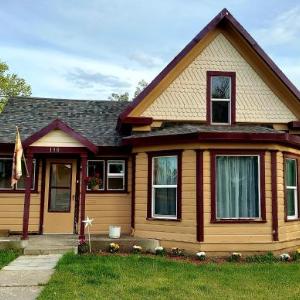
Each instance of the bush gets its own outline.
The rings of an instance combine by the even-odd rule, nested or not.
[[[133,253],[137,254],[142,252],[142,247],[137,245],[134,245],[133,248]]]
[[[237,252],[234,252],[229,256],[228,261],[233,262],[237,262],[241,260],[242,256],[242,254]]]
[[[159,246],[155,248],[155,254],[157,255],[161,255],[161,256],[165,254],[165,249],[161,246]]]
[[[271,252],[268,252],[268,253],[261,255],[257,255],[249,256],[245,258],[246,262],[255,263],[268,263],[277,262],[278,260],[278,258],[274,256],[275,255]]]
[[[176,248],[178,247],[175,247],[171,248],[171,255],[174,256],[184,256],[184,249]]]
[[[78,254],[84,254],[89,252],[89,247],[88,243],[84,240],[80,240],[79,242],[78,249]]]

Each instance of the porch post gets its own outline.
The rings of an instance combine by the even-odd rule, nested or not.
[[[82,221],[85,219],[85,204],[86,188],[86,184],[87,164],[87,153],[82,153],[81,156],[81,174],[82,174],[81,178],[81,182],[80,201],[80,232],[79,239],[85,239],[84,224]]]
[[[24,201],[23,220],[23,224],[22,239],[27,241],[28,237],[28,228],[29,222],[30,202],[31,191],[32,181],[32,170],[33,154],[29,152],[27,154],[27,159],[28,177],[26,173],[25,184],[25,194]]]

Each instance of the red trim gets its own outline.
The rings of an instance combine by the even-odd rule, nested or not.
[[[163,135],[158,136],[136,137],[123,138],[123,144],[127,145],[138,146],[148,146],[159,145],[183,143],[213,142],[233,142],[254,143],[252,142],[261,143],[273,143],[300,148],[300,136],[293,135],[286,133],[252,133],[230,132],[193,132],[195,133],[185,134]]]
[[[40,201],[40,219],[39,230],[39,234],[43,234],[44,215],[44,211],[45,195],[45,186],[46,168],[46,160],[44,159],[41,160],[42,166],[42,173],[41,184]]]
[[[211,223],[255,223],[266,222],[266,214],[265,191],[265,151],[247,150],[237,150],[223,149],[221,150],[213,150],[210,152],[211,156],[211,163],[210,161],[211,169]],[[259,155],[260,159],[260,195],[261,215],[260,219],[217,219],[216,214],[216,155]]]
[[[298,100],[300,98],[300,94],[299,90],[295,87],[278,67],[262,49],[258,44],[251,36],[243,27],[230,13],[225,7],[221,12],[217,15],[195,36],[175,58],[167,65],[147,87],[143,90],[123,112],[119,116],[119,122],[121,122],[129,115],[131,111],[141,103],[144,99],[167,75],[171,70],[175,68],[180,61],[193,49],[195,45],[199,43],[207,33],[212,31],[218,26],[226,25],[228,23],[243,37],[248,44],[255,52],[266,64],[282,82]]]
[[[136,126],[144,126],[151,125],[153,121],[153,118],[149,117],[127,117],[121,122],[124,124],[128,124]]]
[[[288,123],[288,128],[291,129],[300,129],[300,121],[292,121]]]
[[[52,186],[52,175],[53,165],[62,165],[69,164],[69,162],[59,162],[61,163],[56,162],[52,162],[50,165],[49,184],[49,189],[48,194],[49,192],[48,201],[48,213],[70,213],[71,211],[72,187],[72,163],[70,163],[71,165],[70,176],[71,174],[70,179],[69,186],[62,187]],[[52,210],[50,210],[51,200],[51,192],[52,188],[61,189],[68,189],[70,190],[69,205],[69,209],[64,211]]]
[[[59,119],[56,119],[48,125],[32,135],[23,141],[23,147],[25,148],[29,146],[33,143],[41,138],[51,131],[55,129],[59,129],[63,131],[70,136],[77,140],[92,152],[95,153],[97,152],[97,146],[95,145],[86,138],[84,137],[80,134],[76,132],[70,127]]]
[[[299,155],[286,152],[283,152],[283,169],[284,175],[283,173],[284,183],[284,216],[285,222],[291,222],[300,221],[300,172]],[[296,161],[297,167],[297,189],[298,211],[298,218],[294,219],[288,219],[287,212],[288,211],[287,206],[287,199],[286,180],[286,175],[285,177],[286,171],[286,165],[285,160],[288,159],[288,158],[297,160]]]
[[[76,168],[76,184],[75,199],[75,203],[74,220],[74,233],[77,234],[78,232],[79,215],[80,195],[80,163],[79,159],[77,159]]]
[[[82,173],[81,184],[80,203],[80,234],[79,239],[85,239],[85,233],[83,220],[85,219],[85,204],[86,188],[86,184],[87,164],[87,154],[81,154],[81,175]]]
[[[273,241],[279,241],[278,230],[278,208],[277,189],[277,151],[271,151],[271,180],[272,200],[272,231]]]
[[[199,242],[203,242],[204,240],[204,213],[203,192],[203,150],[196,150],[196,209],[197,231],[197,241]]]
[[[164,150],[160,151],[155,151],[147,152],[148,156],[148,176],[147,207],[147,220],[166,220],[171,221],[175,219],[161,218],[156,218],[152,216],[152,158],[157,156],[161,156],[176,155],[177,157],[177,164],[178,168],[177,173],[177,218],[174,220],[180,221],[182,217],[182,154],[183,150]]]
[[[231,100],[230,102],[231,106],[230,110],[231,116],[230,115],[231,121],[228,125],[235,124],[236,122],[236,73],[234,72],[211,71],[207,71],[207,79],[206,100],[206,110],[207,108],[206,120],[207,124],[211,124],[211,77],[216,76],[226,76],[231,78]]]
[[[27,164],[28,172],[29,176],[25,178],[25,192],[24,201],[23,218],[22,240],[27,240],[28,238],[29,215],[30,207],[30,197],[31,193],[32,177],[32,165],[33,155],[30,153],[28,153],[27,156]]]
[[[136,186],[135,188],[136,180],[136,153],[133,153],[132,156],[132,170],[131,187],[131,228],[134,229],[135,227],[135,196]]]

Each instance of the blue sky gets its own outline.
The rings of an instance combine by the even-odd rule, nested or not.
[[[133,92],[138,81],[143,78],[149,83],[167,63],[225,6],[257,41],[296,86],[300,89],[300,0],[258,0],[234,0],[228,1],[206,0],[93,0],[86,1],[66,0],[11,0],[1,2],[0,18],[2,22],[0,29],[0,59],[8,63],[12,71],[23,77],[32,85],[32,96],[83,99],[106,99],[113,92]]]

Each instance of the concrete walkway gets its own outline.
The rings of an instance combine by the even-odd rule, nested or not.
[[[49,255],[25,256],[20,256],[0,271],[0,299],[7,300],[15,299],[29,300],[36,299],[43,287],[41,286],[47,283],[54,271],[56,265],[61,256],[60,254],[53,254]]]

